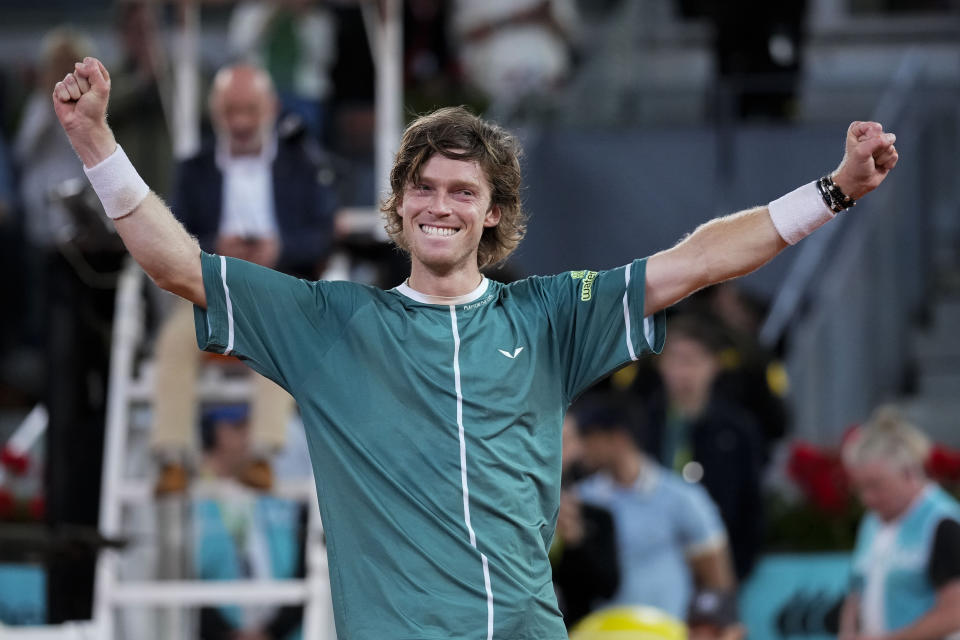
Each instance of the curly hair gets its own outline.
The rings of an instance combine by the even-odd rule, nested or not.
[[[525,234],[527,218],[522,206],[520,191],[522,179],[519,158],[522,152],[516,139],[500,126],[483,120],[462,107],[447,107],[419,117],[409,125],[403,135],[390,176],[391,193],[380,206],[385,218],[385,228],[392,241],[403,250],[409,251],[402,237],[403,221],[398,212],[405,187],[411,182],[418,180],[424,165],[437,152],[447,158],[477,162],[491,187],[491,207],[498,206],[501,214],[500,221],[496,226],[484,228],[478,250],[478,266],[482,269],[503,261],[516,249]]]

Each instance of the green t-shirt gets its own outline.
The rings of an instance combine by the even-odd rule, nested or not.
[[[196,309],[196,330],[201,349],[235,355],[289,391],[299,403],[307,436],[327,541],[336,626],[340,640],[557,639],[567,638],[553,591],[548,556],[559,504],[561,425],[568,403],[599,378],[650,350],[660,351],[664,338],[664,314],[644,319],[645,259],[611,271],[582,271],[528,279],[507,285],[484,279],[476,291],[452,300],[428,297],[403,285],[388,291],[352,283],[300,280],[239,260],[204,254],[201,259],[208,310]]]

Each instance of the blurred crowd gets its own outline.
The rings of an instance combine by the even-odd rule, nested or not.
[[[337,215],[347,207],[373,205],[373,67],[361,9],[353,3],[294,0],[236,3],[226,28],[229,53],[215,68],[202,68],[206,95],[202,145],[191,157],[175,158],[171,115],[172,69],[165,33],[181,19],[174,7],[134,1],[118,2],[112,14],[119,58],[105,61],[113,73],[109,123],[141,174],[208,251],[239,257],[303,277],[321,277],[337,251],[372,267],[358,272],[381,286],[394,286],[405,268],[389,250],[353,236]],[[759,477],[775,441],[786,429],[782,402],[768,383],[771,361],[754,340],[759,308],[727,286],[704,295],[670,326],[672,337],[663,356],[600,383],[606,392],[578,403],[565,430],[566,484],[554,552],[560,597],[571,623],[605,604],[649,604],[684,620],[701,591],[727,603],[753,563],[763,535]],[[20,313],[3,314],[1,400],[12,407],[44,402],[49,410],[45,470],[46,522],[96,526],[115,286],[125,254],[85,188],[82,166],[57,125],[50,103],[50,88],[81,58],[99,53],[89,35],[64,24],[45,34],[35,67],[22,75],[29,92],[6,91],[0,97],[5,127],[0,130],[0,259],[17,278],[4,279],[4,299]],[[545,104],[570,76],[578,57],[578,6],[571,0],[506,0],[491,2],[411,0],[403,6],[405,104],[412,113],[458,102],[503,119]],[[207,365],[194,346],[191,308],[153,290],[150,303],[156,390],[151,432],[158,497],[183,493],[195,477],[219,476],[256,492],[274,486],[270,458],[284,446],[287,418],[294,409],[290,396],[259,375],[249,409],[198,407],[195,390],[199,368]],[[50,564],[49,615],[51,622],[86,616],[90,603],[76,586],[92,584],[92,562],[69,560]],[[215,558],[243,538],[256,518],[217,517],[216,505],[198,505],[196,515]],[[279,639],[291,628],[288,615],[271,628],[262,615],[251,623],[240,611],[212,611],[204,615],[204,637],[217,638],[250,626]],[[271,508],[288,547],[279,573],[296,574],[297,517],[279,505],[254,503],[245,510]],[[724,625],[737,622],[728,603],[718,608]],[[229,570],[254,576],[247,561]],[[244,557],[241,543],[230,557]]]
[[[51,530],[95,531],[98,519],[114,301],[126,253],[88,188],[81,164],[55,119],[50,97],[52,86],[86,56],[103,56],[103,48],[118,53],[103,60],[111,72],[110,127],[150,187],[170,203],[175,214],[206,251],[242,258],[301,277],[350,277],[390,288],[406,274],[404,259],[369,232],[355,230],[342,213],[355,207],[375,208],[374,150],[374,65],[363,3],[295,0],[237,2],[219,10],[227,12],[225,48],[215,60],[200,59],[201,143],[186,156],[177,155],[178,52],[176,36],[189,18],[182,3],[118,0],[110,11],[114,43],[106,47],[76,25],[52,26],[43,36],[33,66],[8,72],[0,81],[0,260],[12,276],[0,284],[8,313],[0,314],[0,405],[15,412],[43,403],[48,415],[42,462],[43,507],[26,514],[4,507],[4,520],[40,517]],[[274,485],[273,459],[284,448],[293,399],[270,381],[254,375],[252,398],[240,420],[237,407],[204,407],[196,395],[199,372],[211,363],[196,348],[191,307],[151,286],[147,289],[148,329],[143,355],[154,362],[150,449],[155,460],[155,493],[159,498],[183,495],[197,478],[215,478],[241,489],[230,498],[195,506],[199,576],[203,577],[290,577],[302,570],[303,533],[298,509],[264,496]],[[403,3],[405,93],[411,113],[463,102],[481,111],[501,102],[506,110],[557,89],[571,68],[576,15],[572,0],[531,0],[487,3],[414,0]],[[55,623],[90,616],[96,544],[82,553],[49,555],[46,562],[48,622]],[[282,638],[295,631],[300,621],[283,610],[279,618],[227,608],[204,611],[203,638]],[[249,438],[230,437],[244,430],[217,428],[220,424],[249,426]],[[269,539],[269,554],[250,541]],[[251,501],[236,500],[245,491],[261,496]]]
[[[738,588],[750,575],[764,544],[764,509],[761,483],[775,446],[788,430],[781,368],[774,355],[761,348],[756,336],[763,307],[729,283],[700,292],[676,307],[668,318],[668,339],[661,354],[616,372],[574,403],[564,425],[564,488],[552,558],[560,601],[571,625],[601,605],[650,605],[678,619],[702,626],[706,637],[743,637],[735,603]]]
[[[674,309],[663,354],[616,372],[571,407],[564,426],[563,492],[551,556],[559,601],[571,626],[597,609],[615,605],[650,605],[690,625],[701,638],[743,638],[736,606],[737,588],[750,576],[765,542],[762,479],[790,425],[784,402],[787,379],[776,355],[756,340],[765,306],[731,283],[705,290]],[[405,275],[405,263],[388,247],[352,232],[341,214],[350,207],[375,205],[373,170],[373,66],[361,11],[355,3],[296,0],[235,3],[228,25],[229,52],[215,68],[204,68],[204,142],[191,157],[174,158],[171,129],[171,68],[164,33],[179,18],[174,6],[131,0],[117,3],[113,17],[120,58],[106,61],[113,74],[109,124],[147,183],[163,197],[205,250],[245,259],[308,279],[335,272],[390,288]],[[34,68],[4,83],[0,101],[0,264],[10,276],[0,281],[7,311],[0,316],[0,406],[25,408],[42,401],[49,410],[45,467],[46,523],[96,527],[115,289],[125,254],[87,189],[81,164],[55,120],[50,99],[52,85],[98,47],[83,31],[60,25],[46,33]],[[183,494],[194,480],[221,479],[240,489],[224,498],[196,503],[197,574],[207,579],[302,575],[303,515],[298,507],[265,495],[275,484],[270,460],[283,446],[293,399],[259,376],[249,407],[200,407],[194,394],[199,370],[211,362],[195,349],[191,306],[153,290],[150,294],[151,344],[144,349],[155,363],[155,401],[151,431],[158,496]],[[405,104],[412,113],[458,103],[506,120],[546,103],[574,71],[579,57],[578,6],[573,0],[409,0],[403,3]],[[298,611],[207,609],[202,618],[203,638],[285,639],[299,624]],[[50,622],[88,617],[94,569],[89,558],[62,558],[48,566]],[[741,111],[779,112],[783,105],[746,101]],[[797,24],[804,2],[784,4],[788,24]],[[723,59],[723,73],[741,73],[736,51]],[[683,12],[709,14],[703,3],[685,2]],[[276,541],[267,555],[252,542],[265,537]],[[490,274],[497,279],[509,277],[507,269]],[[736,49],[725,36],[717,46]],[[353,268],[340,270],[344,254]]]

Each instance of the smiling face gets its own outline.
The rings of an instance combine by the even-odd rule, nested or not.
[[[452,159],[440,154],[434,154],[422,167],[419,178],[407,183],[397,211],[402,219],[402,237],[412,257],[411,280],[420,279],[426,275],[463,278],[464,282],[479,278],[477,252],[484,229],[496,226],[500,218],[500,207],[491,207],[491,189],[477,161]]]

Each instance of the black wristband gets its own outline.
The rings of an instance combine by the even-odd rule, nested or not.
[[[843,193],[830,176],[828,175],[820,178],[817,182],[817,188],[827,207],[836,213],[843,211],[856,205],[856,201],[849,196]]]

